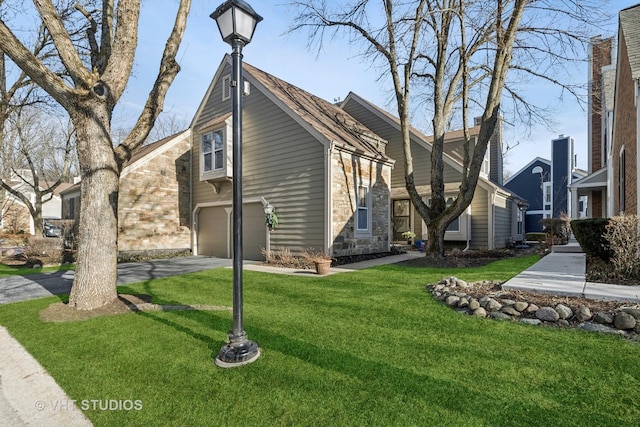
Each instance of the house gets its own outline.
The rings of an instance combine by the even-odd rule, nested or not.
[[[640,204],[637,197],[637,190],[640,185],[637,171],[640,166],[638,155],[638,147],[640,143],[640,121],[638,105],[640,98],[640,4],[620,11],[618,29],[617,46],[612,38],[596,38],[592,40],[590,56],[589,83],[589,175],[572,185],[571,190],[576,194],[588,194],[590,202],[589,211],[593,217],[608,217],[620,214],[640,214]]]
[[[512,242],[524,240],[523,215],[526,205],[526,201],[501,185],[502,175],[501,133],[499,127],[489,145],[473,200],[467,211],[451,224],[445,234],[445,242],[450,246],[477,249],[492,249],[505,247]],[[394,159],[404,159],[399,119],[354,93],[350,93],[340,105],[343,109],[387,141],[387,154]],[[426,225],[410,202],[405,183],[403,162],[398,162],[393,169],[391,177],[391,206],[394,240],[398,241],[402,240],[401,233],[410,228],[416,235],[416,239],[423,239],[427,237]],[[449,195],[449,203],[453,201],[459,187],[463,169],[464,135],[462,130],[449,132],[445,136],[444,172],[445,190]],[[424,167],[414,163],[416,188],[428,205],[429,203],[431,170],[429,164],[432,136],[427,136],[412,128],[410,132],[411,147],[415,162],[423,158]],[[475,126],[468,129],[472,146],[481,130],[476,120]],[[491,180],[492,175],[498,183]]]
[[[263,259],[262,250],[285,248],[297,253],[311,247],[338,256],[385,252],[390,251],[390,195],[391,172],[394,162],[386,153],[387,142],[340,108],[309,93],[245,63],[243,79],[251,85],[243,100],[243,257],[250,260]],[[232,176],[231,57],[225,55],[192,121],[193,144],[191,154],[192,176],[192,247],[194,255],[207,255],[230,258],[232,251]],[[264,223],[266,207],[274,208],[279,220],[279,226],[270,232]]]
[[[23,231],[32,235],[35,234],[35,227],[42,228],[41,224],[35,224],[28,207],[24,202],[7,191],[4,191],[0,208],[0,228],[11,232],[18,231]],[[62,203],[61,194],[64,190],[72,185],[68,183],[60,183],[51,194],[43,198],[42,210],[41,214],[43,218],[61,218],[61,207]],[[28,169],[19,171],[21,178],[14,174],[9,183],[11,187],[25,195],[29,199],[32,206],[35,204],[35,194],[32,187],[23,181],[23,178],[29,180],[32,175]],[[51,187],[55,183],[41,180],[40,185],[41,190]]]
[[[118,249],[120,253],[132,253],[147,252],[164,253],[189,252],[191,245],[190,204],[190,160],[191,130],[187,130],[139,148],[121,172],[118,205]],[[79,220],[80,208],[80,182],[62,192],[62,218]]]
[[[525,214],[525,228],[527,232],[542,232],[544,228],[541,221],[546,218],[557,218],[564,214],[574,218],[586,217],[586,211],[587,195],[580,196],[571,194],[569,187],[572,183],[586,176],[586,172],[575,167],[574,140],[570,136],[561,135],[556,139],[551,141],[552,161],[537,157],[506,180],[505,187],[515,192],[526,199],[529,205]],[[573,212],[574,207],[571,201],[571,197],[579,197],[577,208],[579,212]]]

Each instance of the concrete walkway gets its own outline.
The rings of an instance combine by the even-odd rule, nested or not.
[[[598,300],[604,300],[640,303],[640,286],[627,286],[587,282],[585,277],[586,269],[586,257],[576,242],[558,247],[554,247],[553,252],[547,255],[528,269],[503,284],[503,289],[548,293],[566,296],[580,297]]]

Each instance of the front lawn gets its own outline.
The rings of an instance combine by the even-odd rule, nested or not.
[[[74,400],[139,400],[143,409],[85,412],[96,426],[271,425],[465,425],[604,426],[637,425],[640,418],[640,347],[620,338],[573,330],[554,329],[462,316],[434,301],[423,285],[453,275],[469,281],[489,279],[506,280],[536,261],[537,257],[496,261],[486,267],[451,270],[386,266],[320,278],[284,276],[247,271],[244,275],[244,318],[247,335],[261,345],[262,357],[249,366],[227,370],[214,366],[213,359],[226,340],[231,324],[231,311],[170,311],[133,313],[69,323],[44,323],[39,320],[39,311],[60,299],[51,298],[0,306],[0,322],[34,355]],[[231,305],[232,270],[218,269],[183,276],[155,280],[119,288],[122,293],[152,294],[154,303]]]

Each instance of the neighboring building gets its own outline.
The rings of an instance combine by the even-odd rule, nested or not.
[[[619,18],[617,50],[613,39],[596,38],[592,41],[590,58],[589,135],[589,175],[571,186],[574,194],[590,194],[590,212],[594,217],[607,217],[620,214],[640,214],[640,204],[637,197],[640,177],[637,172],[640,165],[638,150],[640,143],[640,120],[638,106],[640,99],[640,4],[620,11]],[[618,51],[614,59],[613,51]]]
[[[243,102],[243,256],[249,260],[263,259],[262,249],[285,248],[297,253],[311,247],[338,256],[390,251],[390,176],[394,161],[385,154],[386,142],[338,107],[245,63],[244,78],[250,85],[250,93],[245,94]],[[231,57],[226,55],[218,69],[192,123],[193,254],[232,257],[232,176]],[[269,231],[265,224],[265,209],[268,205],[274,207],[280,223],[275,230]]]
[[[191,245],[190,208],[190,182],[189,184],[191,132],[187,130],[142,147],[135,153],[121,172],[118,205],[118,250],[125,253],[146,252],[170,253],[190,250]],[[79,220],[80,208],[80,182],[63,192],[62,218]]]
[[[491,249],[504,247],[510,243],[524,240],[523,213],[527,202],[489,178],[495,175],[497,180],[501,180],[502,161],[497,159],[491,160],[492,155],[496,157],[501,156],[501,132],[498,128],[489,146],[472,203],[460,217],[449,226],[445,234],[445,240],[449,246],[467,247],[474,249]],[[341,104],[342,108],[383,138],[389,141],[386,154],[395,159],[404,159],[399,119],[351,92]],[[405,184],[404,162],[399,161],[394,167],[391,177],[392,218],[394,225],[394,241],[402,241],[401,233],[408,228],[416,234],[416,239],[427,239],[427,227],[413,207],[409,199]],[[445,138],[444,172],[445,190],[449,195],[451,203],[457,192],[461,182],[464,141],[464,132],[460,130],[446,133]],[[415,181],[417,189],[428,205],[430,192],[430,176],[431,170],[429,163],[432,137],[424,135],[415,129],[411,129],[412,152],[414,157]],[[472,146],[479,132],[479,125],[468,129]],[[415,160],[424,159],[422,167]]]
[[[42,224],[36,225],[31,215],[29,208],[19,199],[7,191],[4,191],[0,212],[0,229],[15,231],[23,231],[31,235],[35,234],[36,227],[42,229]],[[44,218],[61,218],[62,205],[61,194],[64,190],[72,185],[68,183],[60,183],[52,193],[43,198],[42,211],[41,216]],[[35,206],[35,194],[32,187],[16,176],[10,181],[10,186],[23,194],[29,199],[32,206]],[[48,188],[55,183],[45,181],[41,181],[40,189]],[[30,180],[31,174],[29,170],[20,171],[22,177]]]
[[[541,232],[544,228],[541,221],[547,218],[557,218],[564,214],[578,218],[587,216],[587,196],[572,195],[569,188],[572,183],[586,176],[586,172],[575,167],[574,145],[573,138],[561,134],[560,137],[551,141],[552,161],[537,157],[509,178],[504,186],[527,200],[529,205],[525,215],[525,231],[530,232]],[[580,197],[576,206],[577,211],[573,212],[572,197]]]

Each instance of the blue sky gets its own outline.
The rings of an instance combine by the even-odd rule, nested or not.
[[[286,5],[258,0],[250,0],[250,4],[264,19],[258,26],[253,40],[243,51],[245,61],[318,96],[329,101],[345,97],[351,90],[394,113],[391,86],[377,80],[378,72],[358,57],[358,46],[350,46],[347,40],[338,39],[326,41],[322,52],[308,49],[306,34],[284,35],[294,14]],[[164,111],[191,120],[223,56],[230,51],[230,47],[221,40],[216,24],[209,16],[223,0],[210,1],[194,0],[179,56],[181,71],[167,94]],[[114,128],[120,123],[133,122],[139,113],[157,72],[160,56],[173,22],[178,0],[143,0],[139,41],[133,76],[114,116]],[[552,85],[531,86],[531,93],[541,94],[556,106],[556,120],[558,124],[554,129],[534,128],[527,139],[525,129],[514,129],[505,125],[505,137],[510,146],[520,143],[507,154],[505,169],[515,172],[537,156],[550,159],[550,141],[560,134],[571,135],[575,140],[578,166],[586,169],[587,115],[569,96],[559,101],[560,91]],[[640,0],[614,0],[609,3],[617,10],[637,4]],[[576,81],[587,82],[587,66],[576,67],[575,75]],[[607,37],[616,35],[617,23],[612,21]]]

